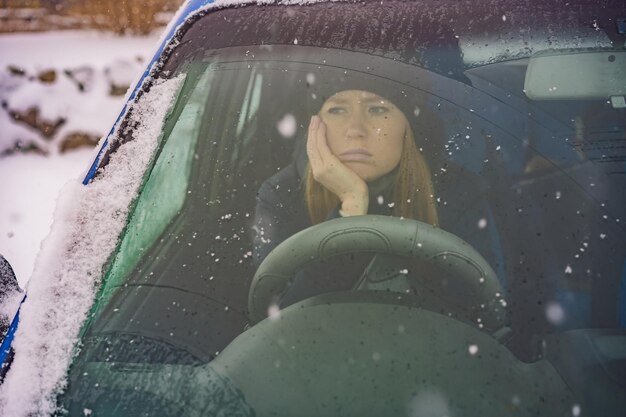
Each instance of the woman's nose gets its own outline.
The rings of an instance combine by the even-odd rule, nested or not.
[[[363,119],[362,115],[355,114],[350,118],[346,133],[347,139],[363,139],[367,137],[367,128]]]

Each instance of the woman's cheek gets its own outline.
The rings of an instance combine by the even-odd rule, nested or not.
[[[335,132],[331,132],[328,128],[326,134],[327,144],[331,152],[332,153],[336,156],[340,153],[340,149],[338,145],[339,143],[338,136]]]

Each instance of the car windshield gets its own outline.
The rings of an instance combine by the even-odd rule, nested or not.
[[[505,415],[618,415],[626,404],[626,210],[626,126],[624,32],[614,29],[626,12],[618,2],[592,14],[592,3],[527,8],[485,1],[468,14],[460,2],[340,3],[285,6],[250,6],[199,13],[181,29],[176,45],[163,56],[157,78],[185,77],[162,131],[162,137],[117,249],[106,268],[102,288],[81,335],[81,346],[62,401],[71,414],[93,409],[95,415]],[[365,184],[368,216],[350,216],[345,202],[314,167],[326,150],[311,151],[311,137],[322,120],[334,163],[348,169],[355,184]],[[371,132],[352,120],[345,129],[356,136],[337,139],[332,136],[346,113],[386,119]],[[396,158],[385,171],[358,171],[378,154]],[[376,135],[381,151],[367,146],[368,134]],[[396,129],[402,148],[393,152]],[[361,145],[341,149],[352,139]]]

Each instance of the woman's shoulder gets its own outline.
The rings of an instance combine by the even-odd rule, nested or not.
[[[259,200],[271,202],[295,202],[303,199],[302,191],[302,183],[295,164],[290,164],[263,182],[257,194]]]
[[[295,165],[293,163],[283,168],[275,174],[264,181],[260,188],[260,191],[265,190],[269,191],[270,190],[293,189],[301,187],[301,180]]]
[[[261,187],[268,186],[272,187],[279,186],[299,186],[301,180],[295,164],[292,163],[281,169],[275,174],[265,180]]]
[[[279,234],[274,236],[278,242],[299,231],[311,225],[302,190],[301,180],[295,167],[292,163],[264,181],[257,194],[257,202],[255,210],[255,216],[258,222],[270,222],[266,227]]]

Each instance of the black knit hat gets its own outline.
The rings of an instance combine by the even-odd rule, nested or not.
[[[399,84],[390,81],[383,78],[359,73],[352,71],[345,71],[339,75],[331,76],[326,75],[323,79],[317,80],[309,84],[310,96],[309,108],[312,115],[319,112],[324,102],[333,95],[342,91],[353,90],[358,90],[370,92],[388,100],[401,110],[410,121],[412,117],[418,116],[420,111],[420,98],[413,92],[406,89],[402,89]]]

